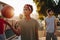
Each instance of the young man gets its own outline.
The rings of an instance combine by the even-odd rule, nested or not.
[[[45,22],[46,26],[45,24],[46,28],[46,40],[51,40],[52,37],[52,40],[57,40],[55,33],[56,31],[56,19],[54,15],[53,17],[53,13],[54,13],[52,9],[48,9],[47,11],[47,15],[49,15],[45,18]]]
[[[20,21],[16,24],[17,28],[16,29],[13,27],[10,28],[18,35],[21,35],[21,40],[38,40],[38,29],[39,25],[37,21],[34,19],[30,17],[31,12],[32,14],[33,9],[32,5],[28,4],[27,3],[24,7],[23,11],[25,16],[25,18]]]

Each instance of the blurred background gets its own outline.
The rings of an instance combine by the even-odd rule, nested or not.
[[[23,12],[23,8],[24,4],[28,4],[26,3],[33,5],[33,9],[34,9],[33,13],[31,15],[32,18],[36,19],[39,23],[40,25],[38,33],[39,31],[38,35],[39,33],[39,39],[44,40],[45,40],[45,34],[46,36],[45,31],[45,25],[44,20],[47,15],[46,12],[47,8],[52,8],[54,11],[54,15],[56,16],[57,22],[57,32],[58,40],[59,40],[60,34],[60,0],[0,0],[0,11],[5,5],[9,5],[13,7],[14,7],[15,11],[14,12],[14,16],[11,18],[6,18],[4,19],[12,25],[12,26],[16,26],[15,25],[18,20],[20,20],[24,18]],[[14,34],[10,28],[8,27],[10,26],[4,25],[7,26],[6,31],[5,35],[6,33],[6,40],[20,40],[22,38],[20,38]],[[1,12],[0,15],[1,17]]]

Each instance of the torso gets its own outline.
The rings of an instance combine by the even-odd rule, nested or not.
[[[3,34],[4,32],[4,20],[2,19],[0,19],[0,34]]]
[[[35,37],[35,31],[36,21],[33,19],[29,20],[29,21],[24,19],[24,21],[23,19],[20,23],[22,24],[20,24],[22,29],[21,32],[22,30],[21,35],[21,39],[24,40],[36,40]]]
[[[46,17],[46,19],[47,27],[46,25],[47,32],[53,33],[54,31],[54,23],[55,17],[53,16],[50,18]]]

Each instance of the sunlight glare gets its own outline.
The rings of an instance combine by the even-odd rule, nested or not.
[[[32,1],[34,0],[0,0],[1,1],[7,4],[12,6],[12,8],[13,6],[15,10],[14,13],[15,13],[14,16],[20,16],[18,15],[23,13],[23,6],[26,4],[31,4],[33,7],[33,11],[34,9],[33,13],[36,13],[36,6],[34,2]]]

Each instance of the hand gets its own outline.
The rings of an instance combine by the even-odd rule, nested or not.
[[[57,35],[57,32],[54,32],[54,35]]]
[[[56,35],[56,33],[53,34]]]

